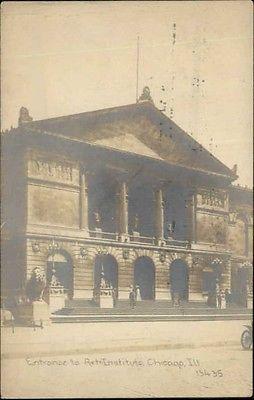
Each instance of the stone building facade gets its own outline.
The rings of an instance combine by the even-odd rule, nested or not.
[[[139,285],[142,300],[169,300],[177,291],[183,300],[205,302],[209,291],[214,290],[217,281],[221,289],[228,289],[234,292],[236,302],[243,305],[251,295],[252,259],[252,191],[231,185],[237,176],[155,107],[149,99],[136,104],[40,121],[32,121],[27,110],[22,108],[18,127],[2,134],[2,294],[22,293],[35,267],[39,267],[46,274],[48,286],[54,274],[69,299],[93,299],[99,286],[102,272],[111,286],[115,288],[118,301],[129,299],[130,285]],[[245,277],[240,276],[242,270],[248,271]]]

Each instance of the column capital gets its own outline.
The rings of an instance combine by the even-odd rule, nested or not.
[[[126,183],[126,185],[128,184],[129,174],[128,172],[120,172],[122,173],[117,173],[115,177],[117,182],[118,182],[118,184]]]
[[[81,166],[80,164],[80,173],[81,175],[85,175],[88,178],[93,175],[95,174],[95,173],[91,167],[88,167],[90,166],[86,164],[82,164]]]
[[[86,172],[87,168],[87,164],[83,162],[79,162],[80,172],[82,173]]]
[[[158,180],[158,182],[154,183],[153,183],[152,187],[153,185],[153,190],[154,192],[159,191],[159,190],[164,191],[169,182],[167,180],[167,182],[163,180]]]

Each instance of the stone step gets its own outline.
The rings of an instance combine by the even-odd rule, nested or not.
[[[169,300],[144,300],[140,301],[136,301],[136,308],[142,308],[142,309],[154,307],[155,308],[161,308],[172,307],[172,302]],[[75,299],[71,300],[66,300],[65,305],[67,308],[86,307],[98,307],[98,304],[93,301],[94,300],[78,299]],[[183,302],[182,305],[186,308],[206,308],[207,306],[205,302]],[[129,300],[117,300],[116,303],[115,308],[129,308],[130,306]]]
[[[121,322],[141,322],[145,321],[149,322],[164,321],[205,321],[228,320],[237,320],[248,321],[247,324],[252,318],[252,314],[223,314],[219,315],[214,313],[209,315],[206,314],[202,315],[199,314],[195,315],[132,315],[68,315],[52,315],[51,319],[53,323],[80,323]]]
[[[97,305],[93,300],[85,299],[68,299],[66,300],[65,301],[65,305],[67,308],[80,307],[97,307]]]
[[[140,312],[146,310],[156,310],[174,308],[171,301],[167,300],[143,300],[136,302],[135,309],[138,309]],[[97,303],[92,300],[78,299],[72,300],[66,300],[65,307],[67,309],[90,309],[95,310],[100,308]],[[199,310],[208,309],[215,309],[206,306],[208,305],[204,302],[195,302],[191,301],[189,302],[182,302],[180,308],[189,309],[201,309]],[[115,305],[114,310],[130,309],[130,305],[129,300],[117,300]],[[231,310],[238,310],[243,308],[233,306],[228,309]]]
[[[144,309],[147,308],[157,308],[155,309],[172,307],[172,301],[166,300],[158,300],[154,301],[150,300],[144,300],[142,301],[137,301],[135,307]],[[205,302],[183,302],[182,305],[185,308],[207,308],[207,306]],[[115,308],[130,308],[130,305],[129,300],[117,300]]]
[[[91,307],[77,307],[73,308],[65,308],[55,312],[54,315],[138,315],[164,315],[209,315],[215,313],[219,315],[240,314],[250,314],[250,309],[225,309],[221,310],[212,308],[181,308],[183,307],[177,308],[170,307],[164,308],[150,308],[144,309],[136,308],[132,309],[128,307],[129,308],[118,308],[107,309]]]

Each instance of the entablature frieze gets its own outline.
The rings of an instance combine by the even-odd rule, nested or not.
[[[60,158],[59,153],[58,155],[47,153],[47,154],[40,152],[31,150],[27,152],[27,175],[28,179],[39,180],[45,182],[49,182],[68,185],[79,186],[79,166],[78,162],[73,161],[63,157]]]
[[[196,197],[196,205],[197,209],[204,209],[208,211],[221,212],[228,212],[229,206],[228,193],[227,191],[222,189],[208,188],[200,188],[197,190]]]

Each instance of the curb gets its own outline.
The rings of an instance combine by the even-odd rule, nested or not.
[[[101,353],[103,354],[119,352],[146,351],[169,350],[205,348],[223,347],[234,346],[239,346],[241,349],[240,338],[239,341],[234,340],[222,341],[206,343],[197,344],[193,343],[182,343],[174,344],[170,343],[150,344],[143,344],[129,345],[125,346],[123,345],[107,347],[98,347],[65,349],[61,349],[52,351],[47,350],[43,350],[32,352],[31,353],[22,351],[20,352],[2,353],[2,359],[13,359],[41,357],[64,356],[73,355],[92,354]]]

